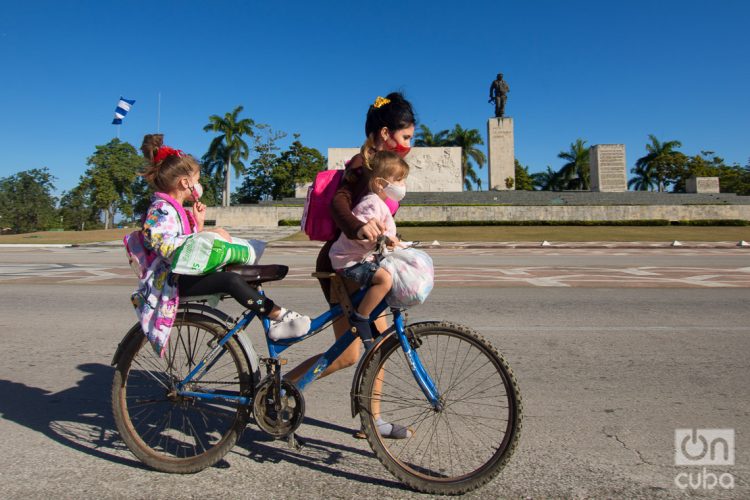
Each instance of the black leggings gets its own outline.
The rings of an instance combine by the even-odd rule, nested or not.
[[[231,272],[215,272],[210,274],[197,276],[183,275],[178,275],[178,287],[180,296],[198,296],[225,293],[230,295],[243,306],[264,316],[269,314],[275,305],[271,299],[262,295],[245,281],[239,274]]]

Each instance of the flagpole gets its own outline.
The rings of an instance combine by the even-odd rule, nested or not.
[[[160,112],[161,98],[161,94],[159,91],[158,96],[157,116],[157,133],[161,132],[160,131]]]

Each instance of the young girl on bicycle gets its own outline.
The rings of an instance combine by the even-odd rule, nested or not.
[[[133,294],[131,298],[143,330],[158,353],[163,355],[176,314],[180,296],[196,296],[226,293],[230,295],[243,306],[271,320],[269,335],[272,339],[290,338],[303,335],[309,330],[310,318],[280,307],[247,283],[239,274],[231,272],[216,272],[198,276],[174,274],[171,269],[171,262],[175,251],[184,244],[190,234],[205,231],[213,232],[230,241],[232,237],[222,228],[204,229],[205,212],[206,208],[199,200],[203,191],[199,181],[200,168],[195,159],[179,150],[163,145],[163,134],[148,134],[144,138],[141,150],[150,164],[143,175],[157,191],[154,196],[145,216],[142,228],[143,246],[150,255],[146,260],[148,268],[142,270],[138,289]],[[193,200],[192,213],[185,210],[182,205],[185,200]]]
[[[372,241],[365,239],[351,239],[342,233],[332,246],[329,253],[332,265],[336,272],[363,287],[369,287],[357,310],[349,318],[349,322],[366,344],[372,342],[372,335],[369,316],[375,308],[385,297],[392,287],[392,276],[388,271],[380,267],[372,252],[375,246]],[[362,198],[352,210],[352,214],[364,223],[374,219],[384,227],[382,232],[390,241],[393,246],[399,243],[396,226],[390,210],[385,201],[387,197],[397,202],[405,196],[406,192],[405,180],[409,172],[409,167],[402,157],[392,151],[381,151],[376,153],[370,162],[371,174],[369,182],[369,193]]]

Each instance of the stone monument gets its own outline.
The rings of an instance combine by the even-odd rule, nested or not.
[[[491,118],[487,125],[488,147],[488,187],[492,190],[515,190],[515,184],[514,127],[513,119],[504,117],[505,106],[509,87],[503,79],[503,74],[498,72],[496,80],[492,82],[489,92],[489,102],[495,104],[495,118]]]
[[[409,175],[407,179],[407,192],[462,192],[461,159],[461,147],[413,147],[405,159],[410,168]],[[328,169],[343,169],[346,162],[359,152],[359,148],[328,148]],[[296,193],[297,198],[306,196],[306,188],[301,187]]]
[[[488,176],[488,185],[490,190],[515,190],[514,126],[514,122],[512,117],[502,118],[495,117],[488,120],[487,126],[489,171]]]
[[[623,192],[627,191],[625,144],[601,144],[592,146],[589,154],[590,176],[590,190],[596,192]]]
[[[720,193],[719,177],[697,177],[693,176],[686,180],[686,193]]]
[[[503,74],[498,72],[496,80],[492,82],[489,93],[489,102],[495,104],[495,118],[503,118],[505,106],[507,99],[507,94],[509,91],[509,87],[503,79]]]

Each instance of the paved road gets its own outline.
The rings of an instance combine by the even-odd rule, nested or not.
[[[428,250],[435,261],[437,286],[471,286],[604,287],[750,287],[750,248],[617,248],[611,249],[593,248],[470,248],[466,249],[437,248]],[[83,247],[79,248],[19,249],[0,248],[0,283],[65,283],[134,284],[134,278],[121,248],[105,247]],[[290,265],[290,273],[281,286],[317,286],[311,275],[318,250],[312,247],[270,247],[262,262],[275,262]]]
[[[730,472],[736,482],[733,490],[697,490],[700,496],[746,498],[750,495],[750,361],[750,328],[747,311],[750,289],[746,283],[722,278],[720,287],[671,280],[624,286],[619,278],[593,285],[541,286],[513,281],[470,286],[469,280],[438,284],[428,304],[413,310],[410,319],[446,318],[474,326],[505,353],[520,381],[526,407],[521,446],[503,473],[488,486],[469,498],[516,497],[680,497],[686,494],[674,485],[676,475],[687,472],[700,479],[702,468],[674,466],[675,428],[735,428],[735,466],[707,468],[706,474]],[[163,475],[143,468],[118,441],[109,411],[108,394],[112,373],[109,360],[121,335],[135,320],[127,299],[131,286],[114,279],[42,282],[12,276],[7,267],[0,272],[0,415],[0,479],[4,498],[194,498],[200,496],[232,498],[350,498],[354,496],[393,498],[421,497],[401,487],[374,458],[366,443],[349,437],[359,424],[350,417],[347,402],[351,372],[340,373],[316,383],[307,393],[308,415],[300,431],[309,445],[297,453],[249,428],[238,446],[221,465],[192,476]],[[747,252],[656,254],[627,249],[612,255],[567,251],[472,254],[446,252],[436,255],[437,266],[501,269],[536,268],[575,268],[585,277],[591,269],[666,268],[682,276],[689,269],[726,277],[747,272]],[[108,249],[60,249],[53,251],[0,252],[0,263],[22,268],[31,264],[119,268],[122,254]],[[271,285],[267,292],[301,311],[318,311],[324,306],[314,282],[301,281],[294,285]],[[272,251],[267,257],[294,265],[310,262],[310,251]],[[291,355],[293,362],[324,346],[323,334]]]

